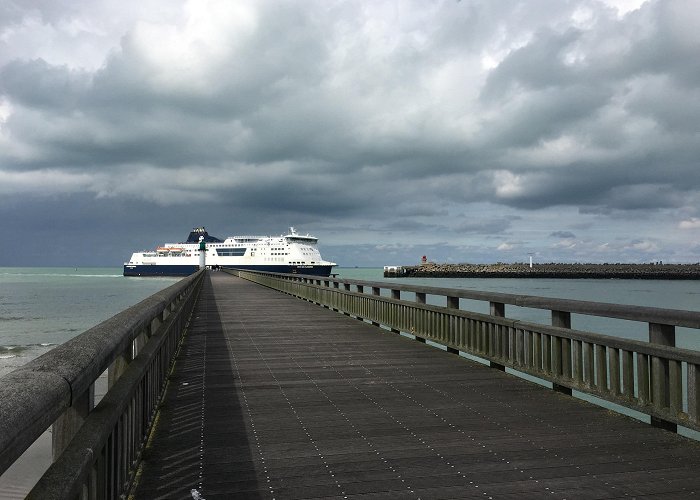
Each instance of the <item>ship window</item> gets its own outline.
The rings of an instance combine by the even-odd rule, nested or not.
[[[217,248],[216,251],[219,257],[220,256],[242,256],[245,254],[246,248]]]

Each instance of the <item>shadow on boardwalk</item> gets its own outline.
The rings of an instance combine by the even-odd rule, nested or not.
[[[234,382],[235,378],[210,278],[207,276],[184,344],[178,358],[151,442],[146,451],[135,497],[141,499],[193,499],[191,489],[201,490],[205,481],[209,491],[215,491],[217,483],[227,480],[234,471],[239,481],[252,462],[245,424]],[[254,492],[258,489],[254,474],[249,474],[248,488]],[[260,498],[256,493],[246,498]]]

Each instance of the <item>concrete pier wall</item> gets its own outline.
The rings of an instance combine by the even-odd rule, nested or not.
[[[575,263],[571,264],[553,263],[535,264],[531,267],[528,263],[498,264],[444,264],[428,263],[416,266],[403,266],[402,276],[409,277],[448,277],[471,278],[551,278],[574,279],[640,279],[695,280],[700,279],[700,264],[601,264]]]

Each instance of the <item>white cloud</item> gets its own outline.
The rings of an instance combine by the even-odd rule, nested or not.
[[[623,16],[632,11],[639,9],[642,5],[649,0],[601,0],[606,4],[616,9],[619,16]]]
[[[635,241],[625,246],[625,249],[630,250],[638,251],[647,253],[654,252],[658,252],[659,248],[657,244],[653,242],[649,241]]]
[[[573,250],[577,245],[577,241],[574,239],[570,238],[566,238],[559,241],[552,246],[552,247],[556,249],[560,249]]]
[[[10,50],[0,50],[0,66],[13,58],[30,60],[36,58],[41,58],[52,64],[95,70],[103,65],[107,56],[118,47],[120,39],[139,21],[169,22],[178,18],[182,9],[177,3],[158,0],[141,0],[126,7],[122,3],[109,0],[96,0],[89,2],[74,2],[70,0],[55,0],[50,2],[15,2],[15,15],[0,20],[0,46],[4,43]]]
[[[493,186],[497,196],[505,198],[518,196],[525,191],[524,180],[524,176],[507,171],[497,171],[493,173]]]
[[[0,128],[3,122],[4,123],[12,113],[12,107],[9,101],[0,99]]]
[[[700,229],[700,218],[692,217],[690,219],[681,221],[678,226],[679,228],[684,230],[693,229]]]

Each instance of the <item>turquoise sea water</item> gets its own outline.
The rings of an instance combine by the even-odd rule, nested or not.
[[[121,311],[177,281],[177,278],[123,278],[121,268],[0,268],[0,376]]]

